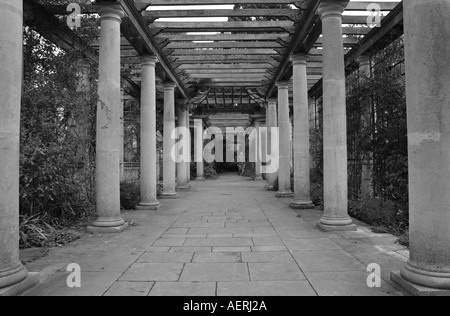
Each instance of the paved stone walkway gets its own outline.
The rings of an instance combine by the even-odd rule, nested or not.
[[[68,246],[51,250],[49,255],[27,265],[30,270],[38,271],[45,267],[57,265],[64,268],[70,263],[79,263],[82,270],[82,288],[70,289],[66,286],[67,272],[58,272],[46,283],[34,288],[26,295],[153,295],[201,296],[292,295],[400,295],[389,282],[390,271],[400,269],[407,259],[408,253],[405,248],[395,244],[396,238],[390,235],[373,234],[367,226],[360,225],[358,232],[336,233],[323,233],[315,226],[321,215],[321,210],[293,211],[288,206],[289,200],[276,199],[273,192],[264,191],[265,182],[257,182],[232,175],[222,175],[219,180],[192,183],[192,191],[180,193],[179,200],[162,200],[162,206],[158,212],[128,212],[123,216],[137,224],[119,235],[85,235],[80,241]],[[382,269],[382,287],[374,289],[368,287],[366,281],[369,275],[365,267],[371,263],[379,263]]]

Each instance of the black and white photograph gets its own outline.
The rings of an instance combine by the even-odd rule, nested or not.
[[[149,303],[174,313],[288,313],[300,303],[296,297],[401,296],[450,296],[450,0],[0,0],[0,296],[79,296],[148,297]]]

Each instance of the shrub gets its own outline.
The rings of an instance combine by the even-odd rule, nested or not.
[[[141,197],[140,196],[140,185],[137,183],[130,183],[122,182],[120,188],[120,195],[121,205],[122,209],[127,210],[133,210],[139,205]]]
[[[61,246],[72,242],[80,238],[80,234],[73,230],[65,228],[56,221],[49,218],[49,216],[35,215],[31,216],[21,215],[19,227],[20,235],[20,248],[22,249],[36,247],[46,247],[48,248]]]

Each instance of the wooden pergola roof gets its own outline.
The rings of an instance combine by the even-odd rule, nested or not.
[[[317,13],[321,0],[145,0],[119,0],[126,14],[121,26],[122,36],[122,66],[131,70],[131,78],[123,78],[129,81],[130,89],[140,85],[140,54],[155,54],[160,62],[157,68],[157,75],[161,82],[171,81],[176,83],[183,98],[194,103],[213,103],[217,106],[224,102],[223,106],[233,106],[237,100],[244,100],[250,104],[257,102],[250,97],[249,90],[261,100],[273,97],[276,90],[276,83],[281,80],[290,80],[293,75],[289,57],[298,52],[309,53],[308,74],[308,88],[319,89],[322,76],[322,54],[321,21]],[[376,2],[350,1],[346,11],[357,13],[343,16],[344,45],[348,64],[364,53],[379,39],[376,34],[382,35],[385,28],[370,29],[367,25],[367,6],[371,3],[378,3],[382,11],[389,17],[388,12],[402,12],[401,0],[385,2]],[[289,5],[287,9],[218,9],[190,10],[191,5],[236,5],[265,4]],[[226,17],[229,21],[193,22],[183,20],[166,22],[159,21],[163,18],[206,18]],[[83,13],[92,14],[98,11],[95,3],[82,6]],[[51,6],[48,10],[54,14],[68,14],[63,6]],[[249,21],[232,21],[232,18],[244,18],[265,17],[268,21],[253,19]],[[396,26],[402,20],[395,19]],[[96,0],[96,3],[107,1]]]

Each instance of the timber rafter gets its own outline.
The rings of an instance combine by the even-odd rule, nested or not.
[[[122,62],[126,68],[131,70],[133,80],[137,86],[140,81],[140,56],[144,54],[153,54],[158,57],[157,75],[161,82],[171,81],[176,83],[182,97],[195,103],[201,103],[210,108],[217,108],[219,103],[230,104],[240,103],[253,104],[257,101],[273,97],[276,90],[276,83],[281,80],[288,80],[292,77],[291,56],[296,53],[308,53],[310,57],[308,63],[308,87],[318,89],[322,75],[322,26],[317,10],[322,0],[122,0],[118,0],[126,13],[122,25]],[[386,34],[385,29],[398,26],[398,18],[391,18],[396,11],[398,14],[400,0],[383,2],[351,0],[346,10],[353,13],[343,15],[343,28],[346,63],[351,63],[364,51],[368,51]],[[370,29],[367,25],[367,6],[372,3],[377,3],[384,14],[382,28]],[[99,2],[109,2],[104,0],[98,0],[90,5],[82,5],[82,13],[93,14],[97,12]],[[268,7],[235,9],[235,5],[250,5],[285,5],[268,9]],[[64,6],[51,6],[51,12],[56,15],[67,14]],[[213,7],[198,9],[193,5],[212,6],[221,5],[220,10]],[[92,48],[87,48],[95,51],[99,48],[94,44]],[[198,18],[208,18],[208,20],[193,20]]]

